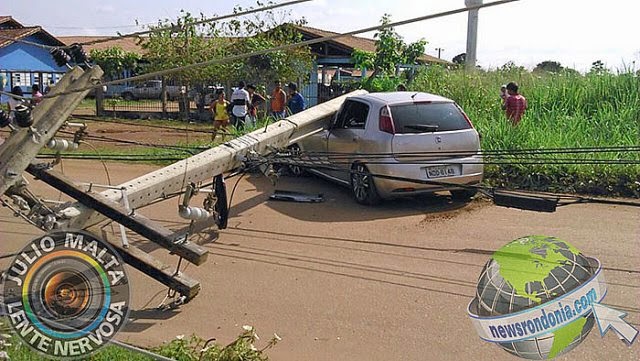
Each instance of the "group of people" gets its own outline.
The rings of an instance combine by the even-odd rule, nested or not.
[[[502,108],[505,112],[507,119],[511,121],[512,125],[515,126],[520,122],[527,108],[527,99],[519,93],[519,85],[515,82],[511,82],[502,86],[500,96],[502,100]]]
[[[250,127],[255,125],[257,117],[257,112],[259,107],[266,103],[267,99],[262,95],[256,92],[256,86],[252,84],[247,85],[244,81],[240,81],[237,88],[233,92],[229,102],[225,98],[225,94],[223,89],[216,90],[216,99],[211,103],[210,107],[213,114],[214,130],[212,137],[212,142],[221,128],[226,128],[230,124],[234,125],[237,129],[243,129],[245,125]],[[270,115],[276,119],[280,119],[286,117],[287,109],[292,115],[305,109],[305,102],[304,98],[297,90],[297,85],[290,82],[287,86],[289,92],[288,96],[283,89],[281,83],[278,79],[274,84],[274,89],[272,94],[268,97],[270,101]]]
[[[9,112],[10,118],[19,105],[25,104],[24,99],[23,101],[24,93],[20,86],[14,86],[10,93],[18,97],[13,97],[9,96],[7,104]],[[32,88],[30,103],[33,107],[42,101],[43,95],[40,91],[39,85],[35,84],[31,86]]]

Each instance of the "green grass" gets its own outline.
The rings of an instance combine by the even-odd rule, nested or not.
[[[254,328],[250,326],[243,326],[243,331],[234,341],[227,345],[221,345],[215,342],[209,342],[195,335],[190,337],[178,336],[172,340],[149,350],[150,352],[179,361],[191,361],[195,360],[210,361],[268,361],[266,351],[275,346],[281,339],[275,334],[258,349],[256,345],[259,339]],[[9,334],[8,319],[0,319],[0,351],[6,352],[12,361],[40,361],[48,359],[33,351],[14,334]],[[153,361],[154,358],[114,345],[108,345],[82,360],[99,361],[125,360],[130,361]],[[6,340],[4,336],[10,336]]]
[[[434,93],[453,99],[465,109],[482,136],[482,147],[486,150],[560,148],[585,147],[628,146],[640,145],[640,79],[632,73],[595,75],[583,75],[571,73],[551,74],[539,74],[523,71],[481,71],[469,73],[459,70],[452,71],[433,66],[417,76],[410,89]],[[511,187],[640,197],[640,166],[604,164],[571,165],[504,165],[487,167],[487,175],[490,183]],[[514,128],[506,119],[500,105],[499,86],[510,81],[518,82],[521,92],[528,100],[528,109],[521,123]],[[636,152],[590,154],[587,158],[606,159],[622,159],[640,161],[640,154]],[[548,156],[556,159],[580,156],[563,154]]]
[[[77,109],[91,109],[95,110],[96,106],[95,99],[93,98],[84,98],[77,107]]]
[[[621,146],[640,146],[640,78],[632,73],[581,75],[577,73],[544,74],[528,72],[518,68],[507,71],[484,71],[466,72],[462,70],[450,70],[438,67],[431,67],[420,72],[409,86],[410,90],[431,92],[453,99],[465,109],[482,136],[482,148],[488,150],[535,149]],[[502,187],[615,196],[640,197],[640,165],[590,164],[580,165],[514,164],[508,165],[486,165],[486,183]],[[519,83],[522,94],[527,98],[529,107],[521,123],[515,127],[508,122],[501,107],[498,88],[509,81],[515,81]],[[620,152],[581,155],[571,154],[560,154],[545,156],[554,159],[567,158],[640,161],[640,152]],[[396,85],[405,80],[382,78],[367,84],[371,91],[393,91]],[[184,123],[158,120],[149,124],[185,126]],[[134,151],[149,154],[168,154],[165,150],[146,150]],[[194,128],[211,128],[209,123],[198,123]],[[248,129],[241,133],[232,128],[230,132],[237,136],[252,130]],[[524,157],[516,161],[527,161]],[[201,142],[196,145],[210,145]],[[263,126],[265,119],[258,123]]]

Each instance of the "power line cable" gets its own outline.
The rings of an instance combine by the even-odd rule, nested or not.
[[[307,2],[312,0],[294,0],[286,2],[264,6],[258,8],[241,11],[230,14],[209,18],[193,22],[182,24],[182,26],[193,26],[227,19],[246,15],[258,12],[294,5],[301,3]],[[80,43],[80,45],[92,45],[125,38],[134,37],[139,37],[139,36],[178,28],[178,25],[172,25],[171,26],[163,27],[121,35]]]
[[[17,42],[47,50],[57,49],[62,48],[59,46],[55,46],[47,45],[30,41],[22,39],[17,39],[14,37],[10,37],[3,35],[0,34],[0,39],[11,40],[9,41]]]
[[[348,152],[332,152],[302,151],[298,154],[311,156],[320,155],[325,155],[335,159],[342,157],[384,158],[385,157],[395,157],[399,155],[408,157],[419,156],[426,156],[433,155],[437,156],[443,154],[461,154],[465,155],[470,154],[478,155],[523,154],[552,154],[557,153],[561,154],[576,153],[601,152],[623,152],[627,151],[640,152],[640,145],[629,145],[627,146],[577,147],[540,148],[508,149],[486,149],[475,151],[441,150],[435,151],[399,152],[395,153],[391,152],[383,153],[368,153],[364,154]]]
[[[163,70],[126,78],[99,83],[94,85],[67,91],[63,91],[55,94],[47,94],[42,98],[50,98],[89,90],[105,86],[120,84],[128,82],[144,80],[172,74],[200,67],[229,62],[248,58],[273,52],[286,50],[332,40],[343,37],[374,31],[386,28],[404,25],[421,21],[443,17],[478,9],[515,2],[521,0],[501,0],[494,2],[457,9],[434,14],[427,15],[387,24],[368,27],[343,33],[338,33],[331,35],[314,39],[293,43],[256,51],[234,55],[223,58],[210,60],[173,68]]]
[[[280,3],[247,10],[225,15],[210,18],[188,23],[182,24],[182,26],[190,26],[203,24],[251,14],[259,12],[297,4],[310,1],[312,0],[294,0],[288,2]],[[178,28],[177,24],[169,26],[157,28],[144,31],[140,31],[126,34],[97,39],[90,41],[79,43],[77,45],[92,45],[133,37],[137,37],[149,34]],[[0,39],[3,39],[18,42],[48,50],[59,49],[66,49],[71,47],[71,45],[65,46],[53,46],[34,42],[22,39],[17,39],[14,37],[9,37],[4,35],[0,35]],[[42,29],[39,25],[38,27]]]

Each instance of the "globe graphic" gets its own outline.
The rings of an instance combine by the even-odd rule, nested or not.
[[[517,239],[499,249],[485,265],[478,282],[476,294],[477,306],[477,315],[481,317],[504,315],[531,308],[550,301],[567,293],[589,280],[597,268],[596,262],[586,257],[568,243],[555,237],[539,236],[530,236]],[[551,332],[538,337],[515,342],[497,343],[506,351],[516,356],[528,359],[544,359],[553,358],[569,351],[574,348],[584,340],[593,327],[594,323],[593,311]]]

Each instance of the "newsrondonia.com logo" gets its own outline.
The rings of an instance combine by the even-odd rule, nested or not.
[[[79,231],[61,231],[47,234],[29,242],[11,263],[4,276],[3,307],[13,329],[21,340],[35,350],[50,357],[58,358],[86,356],[108,343],[125,324],[129,309],[129,283],[123,261],[110,245],[85,232]]]

